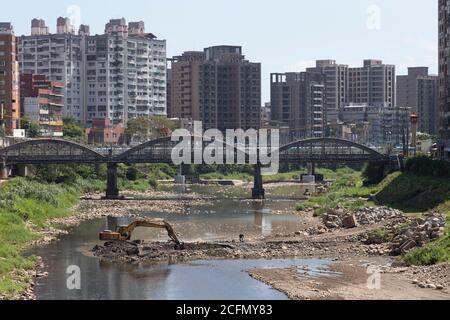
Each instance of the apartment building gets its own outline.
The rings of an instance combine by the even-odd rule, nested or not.
[[[64,115],[72,117],[84,123],[85,116],[85,110],[83,102],[83,56],[82,54],[84,34],[75,34],[74,29],[70,24],[69,19],[61,17],[57,19],[57,33],[51,34],[44,20],[38,19],[33,19],[31,23],[31,35],[25,35],[18,37],[19,65],[21,74],[27,74],[44,75],[51,81],[60,82],[64,84]]]
[[[64,84],[61,82],[49,81],[46,76],[28,74],[20,76],[21,103],[22,115],[31,121],[39,125],[42,137],[63,137],[63,120],[64,94]]]
[[[316,68],[308,68],[306,72],[315,72],[322,73],[324,76],[326,91],[326,109],[331,111],[340,109],[349,103],[349,65],[337,64],[335,60],[316,60]]]
[[[105,27],[104,35],[87,36],[85,45],[86,69],[86,101],[87,111],[86,122],[91,124],[93,119],[100,118],[110,118],[114,125],[126,126],[128,120],[140,116],[167,115],[166,102],[166,41],[157,39],[153,34],[145,32],[145,26],[143,22],[132,22],[127,25],[125,19],[112,19]]]
[[[242,53],[242,48],[235,46],[217,46],[204,49],[202,52],[186,52],[181,55],[172,59],[170,80],[171,96],[171,110],[170,117],[202,121],[205,129],[214,128],[221,130],[240,128],[244,129],[259,128],[261,124],[261,64],[248,61]]]
[[[20,103],[19,80],[19,71],[17,57],[16,39],[13,27],[10,23],[5,23],[1,22],[0,25],[0,120],[1,130],[7,135],[12,135],[14,130],[20,127]]]
[[[395,66],[391,65],[383,64],[381,60],[364,60],[363,67],[349,68],[349,99],[350,103],[376,105],[384,105],[390,107],[394,107],[396,102],[395,97],[395,80]]]
[[[450,49],[450,0],[439,0],[439,55],[439,103],[440,133],[442,140],[439,147],[441,156],[445,159],[450,160],[450,57],[449,53]]]
[[[326,96],[324,75],[314,72],[301,72],[299,73],[277,73],[271,74],[271,115],[272,121],[277,121],[290,127],[290,139],[292,140],[316,137],[324,137],[326,126]]]
[[[114,125],[125,126],[129,119],[139,116],[166,115],[166,40],[158,40],[153,34],[145,32],[144,22],[132,22],[127,24],[125,19],[112,19],[106,24],[104,34],[91,36],[89,26],[81,25],[76,35],[68,18],[57,18],[57,34],[51,34],[44,20],[32,19],[31,35],[19,37],[19,57],[21,73],[45,75],[50,80],[64,83],[64,115],[73,117],[85,125],[91,125],[93,120],[99,118],[110,118]]]
[[[408,75],[397,76],[397,106],[406,107],[418,116],[418,128],[419,132],[434,134],[438,134],[439,130],[438,90],[438,77],[428,74],[428,67],[416,67],[412,68],[408,68]]]

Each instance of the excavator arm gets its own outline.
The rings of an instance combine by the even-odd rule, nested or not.
[[[105,231],[100,233],[100,240],[105,241],[117,240],[122,241],[128,241],[130,240],[135,229],[138,227],[157,228],[166,230],[170,239],[179,247],[183,246],[182,245],[177,236],[173,228],[169,223],[164,220],[160,219],[152,219],[146,218],[144,219],[137,220],[126,226],[121,226],[117,228],[116,232],[109,231]]]

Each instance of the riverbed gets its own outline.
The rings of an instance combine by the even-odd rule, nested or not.
[[[103,244],[98,239],[98,232],[107,229],[113,229],[116,225],[129,223],[136,215],[157,218],[163,218],[172,224],[182,240],[186,242],[207,241],[237,240],[242,233],[247,239],[252,240],[275,235],[292,233],[300,229],[304,222],[301,217],[292,214],[294,205],[302,196],[304,189],[295,185],[270,188],[266,202],[255,202],[248,199],[248,189],[240,187],[197,187],[186,191],[214,197],[205,202],[185,208],[184,212],[134,212],[130,210],[129,215],[122,217],[107,217],[83,222],[77,226],[68,228],[68,233],[49,245],[35,249],[31,253],[42,257],[48,277],[38,279],[35,288],[36,299],[114,299],[122,300],[133,299],[143,300],[150,299],[200,299],[285,300],[288,296],[249,276],[248,271],[254,269],[266,269],[297,268],[308,271],[312,275],[322,274],[331,261],[324,259],[231,260],[211,260],[174,264],[170,261],[156,264],[145,263],[128,264],[105,261],[93,256],[91,251],[94,246]],[[147,241],[166,241],[168,236],[162,231],[142,228],[137,230],[132,238]],[[80,285],[79,289],[67,284],[69,276],[67,272],[72,265],[80,268]],[[279,197],[285,193],[285,198]]]

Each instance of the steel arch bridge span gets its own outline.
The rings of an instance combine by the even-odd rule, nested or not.
[[[0,157],[6,165],[25,164],[69,164],[104,163],[108,162],[108,158],[97,152],[81,144],[70,141],[57,139],[34,139],[27,141],[21,142],[2,149],[0,149]]]
[[[168,137],[164,137],[149,141],[132,148],[112,158],[110,162],[121,163],[166,163],[171,164],[173,163],[172,154],[173,149],[183,140],[172,141],[172,137]],[[212,142],[203,141],[202,137],[191,136],[191,152],[191,159],[196,151],[203,156],[205,150]],[[225,141],[216,140],[216,142],[223,146],[223,155],[226,156],[226,151],[233,150],[234,154],[234,158],[241,157],[248,161],[249,157],[249,149],[242,150],[234,146],[228,145]],[[202,142],[200,146],[195,146],[195,138]]]
[[[279,158],[281,163],[297,163],[300,161],[304,162],[323,163],[340,163],[369,162],[389,160],[388,157],[368,147],[351,141],[335,138],[314,138],[297,141],[286,145],[279,149]]]

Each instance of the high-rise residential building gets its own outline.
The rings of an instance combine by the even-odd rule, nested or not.
[[[306,72],[318,72],[323,74],[326,88],[326,109],[331,111],[340,109],[349,103],[349,77],[348,75],[349,69],[348,65],[337,64],[335,60],[316,60],[316,68],[308,68]]]
[[[171,73],[170,77],[171,98],[170,117],[197,120],[202,121],[205,129],[214,128],[221,130],[241,128],[246,129],[260,127],[261,107],[261,63],[254,63],[246,60],[242,53],[242,48],[237,46],[216,46],[205,49],[201,52],[186,52],[182,55],[172,59]]]
[[[396,79],[395,72],[395,66],[383,64],[381,60],[364,60],[363,67],[349,68],[349,102],[357,104],[382,105],[390,107],[396,106],[395,93],[396,88],[395,83]]]
[[[299,73],[279,73],[271,74],[271,117],[273,121],[277,121],[290,127],[291,136],[290,139],[297,139],[325,137],[326,122],[325,83],[323,74],[312,72],[301,72]]]
[[[86,61],[86,87],[87,123],[91,123],[94,118],[110,118],[114,125],[121,125],[126,126],[128,120],[139,116],[166,115],[166,41],[157,39],[153,34],[145,32],[144,22],[132,22],[127,25],[125,19],[112,19],[105,27],[105,34],[86,37],[85,51]]]
[[[450,53],[450,0],[439,0],[439,98],[440,120],[440,133],[442,140],[440,147],[442,157],[446,159],[450,159]]]
[[[428,67],[416,67],[412,68],[408,68],[408,75],[397,76],[397,106],[409,108],[412,112],[417,114],[418,118],[418,129],[420,132],[432,134],[437,134],[439,130],[438,94],[438,77],[428,74]]]
[[[46,76],[26,74],[20,76],[21,104],[21,109],[24,117],[39,125],[42,136],[53,137],[59,137],[63,136],[63,118],[62,116],[64,104],[64,84],[60,82],[49,81]]]
[[[6,134],[11,135],[15,129],[20,128],[20,103],[19,80],[19,71],[17,58],[16,39],[12,24],[2,22],[0,25],[0,120],[2,128]]]
[[[89,26],[81,25],[77,35],[68,18],[57,18],[57,34],[51,34],[44,21],[36,19],[32,20],[32,31],[30,36],[19,37],[19,51],[20,69],[23,74],[38,74],[47,76],[49,80],[64,83],[64,115],[74,117],[84,124],[90,125],[95,118],[109,118],[114,125],[125,126],[129,119],[139,116],[166,115],[166,40],[158,40],[153,34],[145,32],[144,22],[132,22],[127,25],[125,19],[114,19],[105,25],[105,33],[101,35],[90,35]]]
[[[51,34],[44,20],[32,19],[31,35],[24,35],[18,38],[19,64],[21,74],[27,74],[44,75],[51,81],[60,82],[64,84],[64,115],[71,117],[83,122],[85,117],[85,110],[83,102],[83,61],[82,48],[84,35],[75,35],[73,25],[72,27],[68,18],[57,18],[57,33]]]

